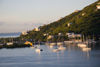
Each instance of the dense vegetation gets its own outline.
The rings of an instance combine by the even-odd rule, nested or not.
[[[23,44],[26,43],[24,41],[20,41],[20,39],[18,38],[0,38],[0,49],[3,48],[18,48],[31,47],[31,45],[29,44],[25,45],[27,44]],[[7,43],[14,43],[11,45],[7,45]]]
[[[95,38],[97,40],[99,39],[100,35],[99,36],[100,32],[100,10],[99,8],[98,10],[96,6],[98,2],[100,2],[100,1],[99,1],[96,2],[86,7],[82,10],[75,12],[73,12],[73,13],[69,15],[64,17],[65,18],[62,18],[57,21],[53,22],[47,25],[41,26],[40,27],[40,31],[33,31],[35,30],[29,31],[27,35],[21,35],[20,38],[23,39],[31,39],[37,41],[47,41],[47,37],[48,35],[47,36],[43,36],[43,34],[44,34],[55,35],[54,39],[52,41],[66,40],[68,39],[66,35],[67,32],[70,32],[79,33],[85,36],[86,37],[91,38]],[[62,33],[63,35],[62,37],[56,36],[59,34],[57,33]],[[68,26],[68,23],[70,23],[70,26]]]
[[[0,45],[0,49],[3,48],[19,48],[30,47],[29,43],[28,45],[22,44],[18,44],[14,43],[13,45]]]

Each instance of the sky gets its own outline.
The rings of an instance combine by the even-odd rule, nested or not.
[[[75,11],[76,10],[80,10],[84,8],[86,6],[93,3],[94,2],[98,0],[0,0],[0,33],[5,33],[16,32],[20,32],[35,29],[33,28],[38,27],[45,24],[48,24],[61,18]]]

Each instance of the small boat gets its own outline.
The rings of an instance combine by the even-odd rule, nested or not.
[[[48,47],[53,48],[53,46],[51,45]]]
[[[82,48],[82,51],[91,51],[91,48]]]
[[[53,52],[57,52],[61,50],[58,49],[53,49]]]
[[[39,53],[44,50],[42,49],[37,48],[35,51],[38,53]]]
[[[67,48],[65,47],[62,46],[58,47],[58,50],[65,50]]]
[[[37,49],[34,51],[39,52],[40,52],[40,49]]]
[[[57,44],[55,43],[50,43],[50,45],[54,46],[55,45]]]
[[[46,41],[45,45],[49,45],[51,43],[47,42]]]
[[[59,46],[65,44],[62,42],[57,42],[58,47]]]
[[[40,42],[38,46],[36,46],[36,50],[34,50],[38,53],[40,53],[40,52],[44,50],[42,49],[40,49]]]
[[[86,48],[87,46],[87,45],[83,43],[79,43],[77,46],[81,48]]]
[[[33,47],[29,47],[33,49],[35,47],[31,46]]]
[[[72,44],[74,42],[72,41],[64,41],[64,44]]]

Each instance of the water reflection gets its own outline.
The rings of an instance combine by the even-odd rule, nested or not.
[[[85,56],[88,60],[90,58],[90,54],[91,48],[83,47],[79,47],[75,44],[68,44],[59,46],[55,45],[49,45],[49,47],[53,52],[57,52],[57,57],[59,57],[59,52],[63,53],[60,55],[63,55],[65,50],[66,48],[66,50],[68,53],[68,54],[73,51],[79,51],[81,55],[79,56]],[[64,50],[63,48],[60,50],[59,51],[59,47],[64,47]]]
[[[27,48],[11,49],[1,49],[0,52],[0,67],[57,67],[55,66],[60,67],[100,67],[100,62],[99,64],[100,58],[100,50],[83,51],[82,52],[82,48],[80,48],[75,44],[67,44],[69,45],[65,44],[67,45],[63,45],[61,46],[55,45],[51,48],[50,49],[50,45],[41,45],[40,48],[44,50],[43,51],[39,53],[36,53],[36,48]],[[59,47],[63,47],[67,49],[63,50],[59,50],[58,52],[53,52],[53,49],[58,49]]]

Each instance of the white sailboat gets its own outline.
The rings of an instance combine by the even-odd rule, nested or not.
[[[53,45],[48,46],[51,48],[53,48]]]
[[[38,46],[35,50],[38,54],[39,53],[44,50],[42,49],[40,49],[40,42]]]
[[[65,44],[62,42],[57,42],[58,47],[59,46]]]
[[[60,46],[59,45],[58,50],[65,50],[66,48],[67,47]]]
[[[56,52],[61,51],[58,49],[54,49],[51,51]]]
[[[91,51],[91,48],[85,47],[87,48],[82,48],[82,51],[86,52],[87,51]]]
[[[89,48],[87,43],[81,43],[77,45],[77,46],[81,48],[83,52],[91,51],[91,48]]]
[[[76,45],[81,48],[86,48],[88,46],[84,43],[80,43]]]
[[[53,42],[54,43],[50,43],[51,46],[53,46],[57,44]]]

